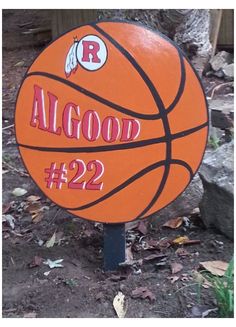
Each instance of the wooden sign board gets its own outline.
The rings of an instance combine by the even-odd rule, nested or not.
[[[206,101],[200,81],[188,60],[175,44],[164,36],[140,25],[121,21],[107,21],[94,23],[78,27],[61,36],[49,45],[35,60],[24,77],[17,99],[15,119],[17,141],[23,161],[32,178],[49,199],[78,217],[106,223],[122,223],[140,218],[146,218],[166,206],[182,193],[197,171],[203,156],[208,136],[208,114]]]

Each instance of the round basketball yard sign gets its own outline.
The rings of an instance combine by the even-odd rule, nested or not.
[[[204,153],[208,132],[208,113],[204,93],[200,82],[190,63],[176,45],[164,36],[140,25],[121,21],[108,21],[84,25],[72,30],[55,40],[38,56],[25,75],[17,99],[15,120],[17,141],[22,158],[27,169],[38,186],[52,201],[79,217],[106,223],[122,223],[147,217],[166,206],[184,191],[198,169]]]

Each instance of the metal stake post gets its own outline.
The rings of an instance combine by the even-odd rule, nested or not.
[[[104,270],[107,271],[113,271],[118,269],[120,263],[125,261],[125,246],[126,248],[125,239],[125,225],[126,224],[123,223],[119,224],[104,224]]]

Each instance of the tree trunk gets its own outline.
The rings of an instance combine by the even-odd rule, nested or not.
[[[99,20],[108,18],[112,19],[116,18],[142,22],[144,24],[154,29],[157,29],[175,41],[185,52],[192,61],[201,75],[202,71],[211,54],[212,48],[210,41],[210,10],[206,9],[167,9],[147,10],[127,9],[96,10],[94,9],[89,10],[73,9],[64,10],[53,10],[52,29],[53,39],[70,29],[77,27],[78,25],[99,19]]]
[[[161,32],[173,40],[181,47],[196,66],[197,70],[201,73],[210,56],[212,47],[210,41],[210,14],[208,9],[181,9],[177,10],[173,9],[163,10],[160,9],[156,10],[113,10],[98,10],[98,19],[111,18],[116,18],[130,20],[142,23],[154,29],[158,29]]]

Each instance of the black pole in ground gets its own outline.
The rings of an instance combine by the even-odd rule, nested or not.
[[[103,224],[104,232],[104,270],[107,271],[114,271],[118,269],[119,267],[119,263],[124,262],[125,260],[125,250],[126,246],[125,235],[125,224],[123,223],[121,224]]]

